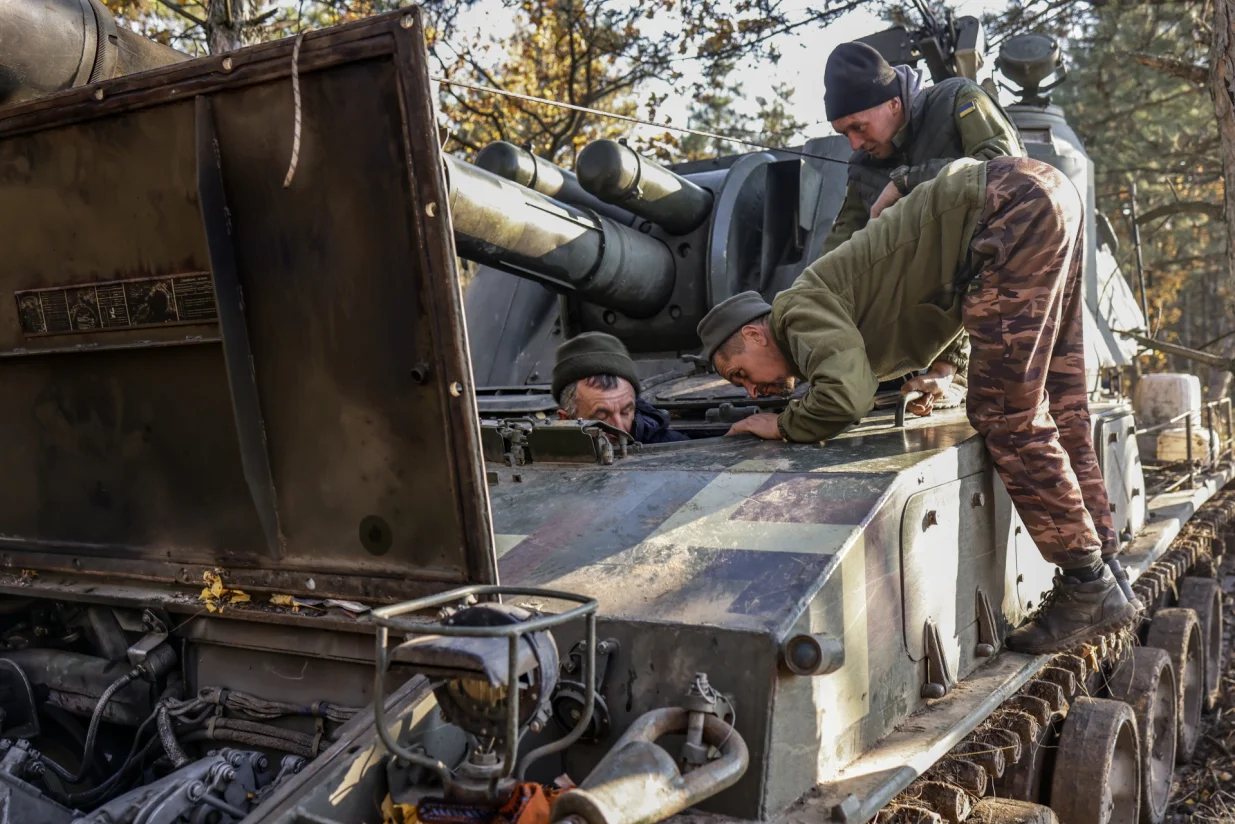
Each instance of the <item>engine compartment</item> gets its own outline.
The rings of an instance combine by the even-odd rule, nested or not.
[[[220,623],[220,619],[186,617],[157,610],[23,598],[0,600],[0,782],[11,821],[106,823],[167,821],[224,822],[241,820],[282,783],[327,748],[366,702],[359,670],[349,678],[347,663],[318,661],[309,687],[310,659],[290,654],[226,648],[174,633],[196,621]],[[279,682],[299,685],[293,689],[273,688]],[[269,677],[287,666],[282,679]]]

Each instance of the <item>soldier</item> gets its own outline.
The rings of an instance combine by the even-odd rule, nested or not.
[[[698,326],[704,353],[722,376],[755,396],[788,395],[797,379],[809,380],[809,391],[779,415],[761,413],[743,420],[729,430],[802,443],[829,439],[870,410],[879,380],[930,363],[964,326],[972,342],[968,401],[969,420],[982,437],[1021,517],[1045,559],[1061,568],[1053,588],[1030,624],[1010,634],[1009,647],[1030,653],[1070,650],[1129,624],[1138,614],[1104,561],[1119,552],[1108,500],[1091,439],[1085,377],[1082,310],[1083,204],[1071,181],[1050,165],[1026,158],[1000,158],[985,164],[968,158],[953,162],[932,181],[921,185],[847,243],[816,261],[769,306],[753,291],[734,296],[713,308]]]
[[[862,42],[849,42],[836,47],[825,66],[825,111],[834,131],[848,138],[854,153],[849,162],[849,181],[844,201],[821,251],[823,255],[841,245],[872,218],[955,159],[970,157],[985,160],[1001,156],[1025,157],[1025,150],[1016,130],[997,102],[980,85],[966,78],[950,78],[929,88],[922,88],[922,72],[907,66],[891,67],[876,50]],[[920,415],[929,414],[933,399],[943,394],[956,374],[966,372],[968,343],[963,334],[943,352],[925,375],[911,380],[904,389],[926,391],[924,400],[910,405],[910,411]]]
[[[552,378],[552,392],[559,405],[558,417],[562,419],[585,419],[602,421],[631,434],[638,443],[652,444],[689,440],[688,436],[669,428],[669,416],[639,397],[640,383],[635,365],[626,348],[617,338],[599,331],[579,334],[558,347]]]

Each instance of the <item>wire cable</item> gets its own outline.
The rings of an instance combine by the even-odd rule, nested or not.
[[[686,127],[682,127],[579,105],[497,88],[467,83],[438,76],[431,76],[431,80],[460,88],[543,104],[631,123],[663,129],[742,145],[764,151],[782,153],[849,166],[849,159],[840,159],[794,149],[770,147],[756,141]]]

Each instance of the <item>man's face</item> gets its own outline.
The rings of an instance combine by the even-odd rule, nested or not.
[[[855,151],[863,149],[872,157],[878,159],[887,159],[894,152],[893,138],[905,123],[904,110],[899,98],[893,98],[875,107],[840,118],[830,124],[840,134],[848,138],[851,148]]]
[[[739,331],[745,345],[742,350],[725,356],[718,353],[713,362],[718,373],[731,383],[744,389],[752,399],[762,397],[789,397],[794,392],[795,380],[791,368],[765,327],[750,324]]]
[[[587,379],[581,380],[576,384],[575,397],[577,406],[578,418],[601,421],[629,433],[632,431],[635,412],[636,395],[633,386],[625,379],[617,378],[615,387],[606,390]],[[568,414],[562,409],[558,413],[560,419],[568,419]]]

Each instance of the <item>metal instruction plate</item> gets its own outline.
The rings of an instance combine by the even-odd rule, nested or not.
[[[23,333],[28,336],[127,330],[144,327],[217,321],[217,307],[212,277],[207,271],[165,276],[19,291],[15,293],[19,320]]]

